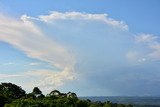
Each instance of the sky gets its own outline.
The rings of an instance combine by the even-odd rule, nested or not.
[[[160,6],[160,0],[123,0],[119,1],[115,0],[54,0],[55,1],[49,0],[42,1],[36,0],[14,0],[14,2],[9,0],[0,0],[0,82],[11,82],[21,86],[28,92],[32,91],[33,87],[38,87],[46,94],[55,89],[65,92],[71,91],[77,93],[78,96],[160,96],[159,90],[160,86],[160,39],[160,34],[159,30],[160,26]]]

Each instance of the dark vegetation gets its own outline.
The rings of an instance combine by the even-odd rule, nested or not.
[[[93,102],[89,100],[82,100],[78,99],[78,98],[76,94],[72,92],[64,93],[59,92],[58,90],[54,90],[52,91],[48,94],[46,96],[42,94],[41,90],[37,87],[34,88],[32,92],[27,94],[21,87],[11,83],[1,83],[0,86],[0,107],[132,107],[132,105],[128,105],[113,103],[109,101],[104,102],[96,101],[98,102]]]

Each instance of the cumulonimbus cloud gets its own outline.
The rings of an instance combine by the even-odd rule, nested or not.
[[[49,15],[42,16],[42,15],[37,18],[31,17],[24,15],[19,19],[18,20],[7,16],[1,15],[0,16],[0,41],[6,42],[20,50],[28,56],[28,57],[33,58],[39,59],[39,60],[47,62],[55,67],[56,67],[60,70],[58,72],[56,71],[39,70],[35,71],[29,71],[24,73],[20,73],[21,75],[22,76],[39,77],[40,79],[34,81],[38,81],[36,84],[40,86],[47,86],[51,85],[54,87],[61,85],[67,80],[72,80],[75,78],[74,67],[76,61],[74,53],[71,53],[68,48],[54,40],[49,38],[39,27],[35,21],[37,21],[43,23],[49,23],[53,24],[58,20],[85,20],[100,21],[107,24],[108,25],[117,27],[123,30],[127,30],[128,26],[122,22],[114,20],[114,19],[109,18],[108,19],[106,14],[91,14],[76,12],[69,12],[63,13],[57,12],[53,12]],[[11,75],[4,74],[0,77],[11,77]]]
[[[38,59],[47,63],[57,68],[52,70],[43,69],[39,69],[31,71],[22,72],[16,75],[11,76],[10,74],[2,74],[1,77],[4,78],[15,77],[19,80],[21,80],[17,78],[25,79],[25,84],[31,87],[37,85],[46,89],[58,87],[62,85],[69,80],[76,81],[77,72],[73,72],[78,69],[78,74],[84,73],[87,78],[86,81],[91,75],[104,77],[106,82],[107,73],[112,69],[121,66],[128,66],[130,65],[125,63],[126,60],[135,63],[141,63],[153,59],[160,60],[160,50],[159,45],[158,38],[152,35],[146,34],[141,34],[136,36],[132,36],[133,34],[129,32],[129,28],[124,22],[116,20],[109,18],[107,14],[93,14],[77,12],[67,12],[63,13],[59,12],[52,12],[48,15],[41,15],[37,17],[32,17],[24,15],[19,19],[14,19],[10,17],[6,16],[0,15],[0,41],[6,42],[20,50],[28,56],[28,57]],[[95,82],[92,77],[91,83],[95,84],[96,80]],[[30,64],[35,66],[35,63]],[[81,80],[78,85],[81,84]],[[118,72],[116,71],[110,71],[113,72]],[[83,77],[79,79],[80,81]],[[106,85],[104,83],[103,87]],[[112,81],[107,78],[109,80],[107,81]]]

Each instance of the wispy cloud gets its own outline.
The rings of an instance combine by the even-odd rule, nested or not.
[[[140,43],[146,43],[155,42],[158,37],[151,34],[147,34],[141,33],[143,34],[139,34],[135,36],[135,42]]]
[[[141,33],[143,34],[139,34],[135,36],[134,41],[135,39],[135,44],[132,45],[135,47],[134,50],[128,52],[127,55],[128,60],[133,61],[133,60],[139,62],[152,61],[156,61],[160,60],[160,46],[159,37],[152,34],[147,34]]]
[[[70,76],[74,76],[72,75],[67,75],[71,73],[72,74],[75,61],[73,53],[69,53],[66,47],[61,45],[54,41],[49,39],[41,31],[33,22],[28,20],[26,16],[22,16],[21,19],[22,20],[15,20],[15,19],[0,15],[0,40],[8,43],[12,45],[23,52],[29,57],[39,59],[39,60],[47,62],[56,67],[57,67],[63,71],[56,72],[58,71],[51,71],[53,72],[49,74],[52,75],[57,75],[57,78],[51,78],[52,76],[49,78],[52,80],[65,82],[66,80],[71,79]],[[46,84],[51,82],[47,81]]]
[[[0,74],[0,79],[2,79],[14,77],[19,77],[23,75],[20,75],[16,74],[18,75],[10,74]]]
[[[1,65],[5,66],[10,65],[14,65],[16,63],[12,62],[7,62],[9,63],[4,63]]]
[[[34,63],[29,63],[29,65],[34,66],[41,65],[41,63],[33,62]]]

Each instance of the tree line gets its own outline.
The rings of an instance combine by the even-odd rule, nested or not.
[[[104,102],[96,101],[98,102],[93,102],[88,99],[89,100],[83,100],[79,99],[75,93],[74,92],[62,93],[60,91],[56,90],[51,91],[49,94],[45,95],[42,92],[38,87],[34,87],[32,92],[30,93],[26,93],[21,87],[16,85],[12,83],[1,83],[0,86],[0,107],[133,107],[130,103],[129,105],[113,103],[109,101]]]

